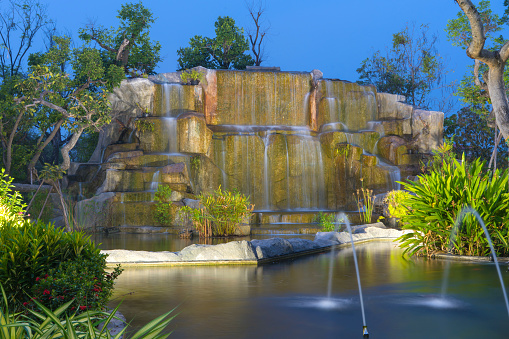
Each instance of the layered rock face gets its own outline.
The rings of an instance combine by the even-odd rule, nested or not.
[[[158,185],[166,185],[172,188],[175,209],[189,202],[193,195],[214,190],[220,187],[231,190],[235,189],[249,196],[257,211],[292,211],[351,210],[356,208],[355,191],[362,187],[373,189],[375,194],[396,188],[395,180],[416,173],[420,163],[442,141],[443,113],[420,110],[404,103],[404,97],[376,92],[375,88],[337,80],[323,79],[321,72],[316,70],[309,73],[211,70],[197,68],[203,75],[200,85],[180,84],[178,73],[167,73],[145,79],[124,80],[109,98],[118,118],[101,132],[98,146],[88,164],[79,166],[69,176],[71,188],[81,187],[81,194],[88,198],[79,203],[81,211],[101,209],[104,221],[81,216],[89,228],[120,228],[126,231],[155,231],[172,231],[181,221],[177,220],[162,227],[154,218],[154,193]]]

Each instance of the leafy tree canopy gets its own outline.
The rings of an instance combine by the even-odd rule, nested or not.
[[[156,65],[161,61],[160,52],[161,46],[159,42],[150,40],[149,34],[151,24],[155,22],[152,12],[140,2],[122,5],[117,17],[120,21],[119,27],[107,29],[101,26],[97,26],[90,24],[80,30],[80,38],[87,42],[95,41],[103,50],[101,54],[106,63],[118,65],[123,67],[125,74],[136,76],[144,74],[154,74]]]
[[[35,54],[30,57],[30,71],[27,78],[20,82],[17,87],[21,94],[16,100],[19,111],[31,115],[36,115],[41,122],[38,126],[41,137],[36,153],[29,164],[29,170],[34,167],[42,151],[54,136],[55,131],[63,127],[73,135],[61,150],[63,161],[62,169],[67,169],[70,161],[69,152],[74,146],[81,135],[85,131],[92,131],[111,121],[111,110],[108,104],[107,94],[124,78],[123,68],[114,64],[104,63],[99,50],[85,46],[74,49],[70,48],[70,38],[64,37],[54,37],[55,44],[44,54]],[[65,69],[70,66],[69,74]]]
[[[395,94],[404,95],[409,103],[427,109],[435,108],[444,111],[449,110],[450,102],[437,100],[430,95],[432,90],[441,89],[446,93],[451,90],[452,85],[445,82],[446,69],[445,62],[436,49],[437,36],[430,34],[427,24],[418,26],[407,26],[401,31],[392,35],[392,47],[384,53],[376,51],[373,56],[362,61],[361,67],[357,69],[360,84],[372,84],[376,86],[378,91]]]
[[[249,65],[253,65],[254,61],[250,55],[243,53],[250,49],[248,41],[245,37],[243,28],[236,27],[234,19],[227,17],[219,17],[215,23],[215,28],[216,38],[209,38],[198,35],[191,38],[189,42],[189,46],[181,48],[177,51],[178,57],[178,70],[182,70],[200,66],[212,69],[244,69]]]

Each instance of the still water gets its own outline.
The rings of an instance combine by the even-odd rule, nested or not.
[[[262,266],[158,267],[126,267],[116,284],[113,305],[124,298],[120,310],[135,328],[176,307],[178,314],[169,327],[173,332],[171,338],[362,338],[362,321],[352,249],[343,249],[335,253],[331,299],[326,299],[330,254],[320,254],[294,260]],[[487,263],[452,263],[447,300],[439,300],[445,261],[418,259],[406,260],[391,241],[356,246],[363,289],[367,323],[371,338],[427,338],[509,338],[509,321],[495,267]],[[504,266],[504,280],[509,282],[509,275]]]

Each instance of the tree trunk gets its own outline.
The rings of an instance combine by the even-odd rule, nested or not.
[[[69,152],[73,149],[84,130],[86,128],[82,126],[80,126],[76,132],[73,135],[68,143],[61,148],[61,152],[63,159],[63,161],[60,167],[64,170],[68,170],[70,166],[70,159]]]
[[[505,63],[500,63],[497,65],[489,65],[489,74],[488,85],[491,101],[495,115],[497,125],[507,143],[508,142],[509,134],[509,105],[504,82],[503,75]]]
[[[57,132],[60,128],[64,121],[64,119],[60,119],[54,127],[53,131],[50,134],[43,143],[39,144],[37,148],[36,152],[32,158],[28,166],[28,179],[30,179],[30,173],[32,173],[44,149],[51,141],[54,137]]]

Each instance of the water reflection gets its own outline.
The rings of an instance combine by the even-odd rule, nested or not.
[[[329,267],[329,255],[318,255],[266,266],[168,267],[128,267],[120,277],[115,290],[115,297],[135,292],[125,298],[120,310],[136,327],[177,306],[179,314],[170,326],[173,330],[172,338],[323,338],[332,337],[357,338],[362,324],[355,272],[351,249],[337,251],[334,270],[334,281],[331,305],[325,305]],[[420,259],[409,261],[402,258],[400,249],[395,249],[392,242],[357,245],[361,277],[364,290],[367,316],[370,320],[370,333],[373,338],[503,338],[509,329],[506,319],[502,296],[493,264],[451,264],[450,298],[455,302],[455,308],[432,308],[422,303],[439,294],[444,262]]]
[[[97,244],[99,248],[104,250],[119,249],[147,251],[169,251],[174,252],[179,251],[192,244],[202,244],[213,245],[233,241],[259,239],[266,239],[275,236],[271,235],[258,235],[247,237],[213,238],[203,239],[196,237],[192,239],[180,239],[178,235],[174,234],[133,234],[119,233],[107,234],[100,233],[91,235],[91,239]],[[278,237],[285,238],[296,237],[313,240],[315,235],[306,235],[295,234],[291,235],[278,235]]]

